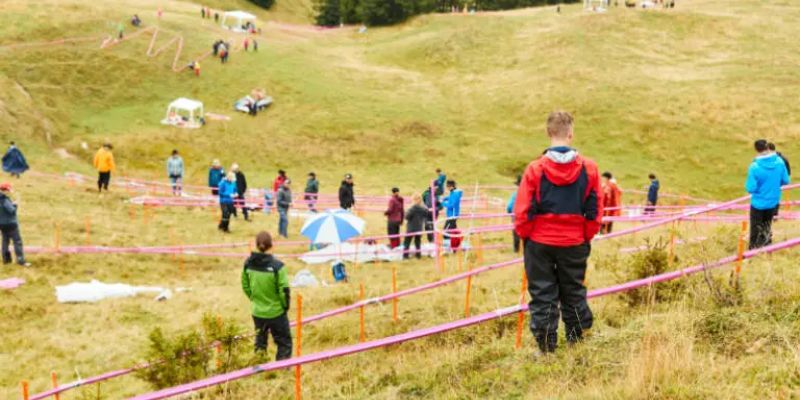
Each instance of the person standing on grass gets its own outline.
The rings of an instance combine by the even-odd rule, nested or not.
[[[12,189],[10,183],[4,183],[0,185],[0,233],[2,233],[2,256],[3,264],[9,264],[12,260],[9,248],[11,242],[13,242],[14,253],[18,264],[24,267],[29,267],[30,263],[26,262],[24,255],[24,251],[22,239],[20,233],[17,215],[18,206],[10,197]]]
[[[278,174],[276,177],[273,181],[272,189],[273,193],[277,194],[278,191],[285,181],[288,179],[285,171],[281,169],[282,170],[278,170]]]
[[[234,199],[237,195],[237,187],[235,173],[233,172],[228,172],[225,179],[220,181],[218,187],[219,202],[222,214],[218,228],[221,231],[225,233],[230,233],[229,226],[231,215],[235,212]]]
[[[431,195],[431,189],[429,186],[423,193],[421,197],[424,205],[428,210],[433,210],[428,214],[428,218],[424,226],[424,230],[428,232],[427,237],[429,243],[434,243],[435,237],[434,232],[434,226],[433,219],[438,216],[442,208],[440,203],[438,197]],[[436,203],[432,203],[433,200]],[[434,191],[435,194],[435,188]]]
[[[384,214],[387,218],[387,234],[392,237],[389,238],[390,244],[390,248],[393,249],[400,246],[400,240],[399,236],[400,232],[400,228],[404,219],[404,200],[399,193],[399,188],[395,187],[392,190],[392,195],[389,200],[388,207]]]
[[[435,193],[437,197],[444,195],[445,186],[447,179],[446,175],[440,168],[436,168],[436,173],[437,177],[434,181]]]
[[[457,221],[460,214],[460,207],[463,194],[462,190],[457,188],[455,180],[448,180],[446,184],[447,188],[450,192],[448,196],[442,200],[443,205],[446,209],[446,219],[443,230],[445,232],[443,236],[445,238],[449,238],[448,232],[457,229]]]
[[[245,197],[247,190],[247,183],[246,178],[243,172],[239,168],[238,164],[234,163],[231,168],[235,175],[236,189],[237,193],[237,197],[236,202],[237,206],[241,208],[243,216],[245,221],[250,221]],[[236,217],[237,215],[236,208],[235,207],[232,214]]]
[[[644,210],[645,214],[651,214],[655,213],[658,199],[658,194],[660,187],[659,182],[654,173],[650,173],[649,176],[650,184],[648,188],[647,197],[647,204]]]
[[[761,248],[772,243],[771,225],[779,204],[781,196],[781,186],[789,183],[790,179],[785,164],[778,155],[770,151],[766,140],[760,139],[755,141],[754,145],[757,155],[749,167],[745,188],[747,192],[751,194],[749,249]]]
[[[776,153],[779,158],[784,162],[787,172],[788,175],[791,176],[791,171],[790,164],[787,158],[780,152],[776,150],[776,146],[774,143],[770,142],[768,145],[769,150]]]
[[[106,142],[96,153],[93,160],[93,164],[98,173],[98,191],[101,192],[104,188],[107,192],[110,182],[111,174],[115,169],[114,157],[112,151],[112,146],[110,143]]]
[[[277,347],[276,361],[290,358],[292,354],[292,339],[289,320],[287,314],[290,308],[291,296],[288,274],[284,264],[269,253],[272,248],[272,237],[268,232],[262,231],[256,235],[256,243],[257,251],[252,252],[244,265],[241,277],[242,289],[251,303],[251,314],[253,318],[256,332],[255,345],[255,352],[265,352],[267,348],[267,337],[270,333]]]
[[[511,215],[512,225],[514,221],[513,210],[517,195],[518,189],[515,189],[511,195],[507,204],[506,212]],[[520,243],[521,241],[519,235],[517,235],[516,231],[512,229],[513,249],[515,253],[519,253],[520,249]],[[521,175],[516,178],[515,186],[519,187],[522,176]]]
[[[286,179],[278,191],[276,198],[277,208],[279,215],[279,235],[288,238],[288,225],[289,221],[288,218],[289,210],[291,207],[292,202],[291,183],[291,179]]]
[[[566,329],[566,338],[569,345],[582,341],[584,331],[593,325],[593,316],[587,301],[587,291],[584,283],[587,261],[591,251],[591,240],[599,231],[602,212],[600,180],[597,166],[593,161],[578,154],[577,150],[570,147],[574,137],[573,118],[568,112],[557,111],[550,114],[547,120],[547,131],[551,144],[545,154],[529,164],[521,181],[514,207],[514,223],[516,232],[525,241],[524,260],[530,298],[531,330],[541,353],[552,353],[556,350],[559,313],[563,319]]]
[[[617,185],[615,180],[610,172],[604,172],[601,179],[602,201],[604,211],[603,216],[606,217],[616,217],[621,215],[621,191]],[[600,232],[602,234],[607,234],[612,232],[613,222],[602,222]]]
[[[350,210],[354,207],[355,203],[354,186],[353,179],[352,175],[348,173],[344,177],[344,179],[341,183],[339,190],[338,196],[339,198],[340,208],[344,210]]]
[[[15,144],[16,142],[12,141],[6,153],[2,158],[2,162],[3,170],[8,173],[13,177],[20,178],[22,173],[26,172],[30,168],[24,156]]]
[[[218,159],[214,159],[211,166],[209,170],[208,179],[208,185],[211,189],[212,195],[217,196],[218,194],[218,189],[220,182],[225,178],[225,172]]]
[[[304,199],[307,203],[308,209],[313,213],[317,212],[315,205],[318,197],[319,187],[319,183],[314,172],[310,172],[307,179],[306,186],[304,192]]]
[[[184,172],[184,163],[182,158],[179,154],[177,149],[172,151],[172,155],[167,159],[167,171],[174,196],[180,196],[182,192],[182,180]]]
[[[421,258],[420,248],[421,248],[422,232],[431,214],[430,210],[423,205],[422,199],[419,194],[412,195],[412,206],[404,216],[407,222],[406,229],[406,236],[403,243],[404,252],[402,258],[407,259],[410,257],[409,250],[412,239],[414,240],[415,250],[415,256],[417,259]]]

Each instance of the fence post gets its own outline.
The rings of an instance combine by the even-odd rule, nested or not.
[[[515,346],[516,349],[520,349],[522,346],[522,335],[524,324],[524,313],[521,309],[518,315],[517,328]],[[525,295],[527,287],[527,281],[526,272],[524,268],[522,270],[522,279],[520,295],[520,305],[524,304]]]
[[[675,237],[675,231],[676,229],[675,224],[674,222],[670,230],[669,255],[668,253],[668,266],[671,268],[673,264],[674,260],[675,242],[676,238]]]
[[[465,318],[468,318],[470,315],[470,302],[471,286],[472,276],[471,274],[467,276],[466,286],[465,305]],[[469,272],[473,269],[469,268],[468,271]]]
[[[54,238],[54,242],[55,252],[60,255],[61,245],[61,229],[60,222],[56,222],[55,227]]]
[[[738,243],[737,256],[737,260],[735,266],[735,271],[736,283],[738,287],[738,278],[741,271],[742,264],[743,260],[743,254],[745,250],[745,238],[747,231],[748,224],[746,221],[742,221],[741,230],[739,237]]]
[[[297,297],[297,322],[296,326],[297,332],[297,336],[296,357],[301,356],[302,352],[302,295],[298,294]],[[301,365],[299,364],[295,366],[295,400],[299,400],[302,398],[301,375]]]
[[[90,246],[91,244],[91,217],[86,215],[85,222],[86,246]]]
[[[393,301],[393,322],[398,322],[398,298],[394,296]],[[396,266],[392,264],[392,293],[395,294],[397,293],[396,276]]]
[[[58,387],[57,380],[57,376],[55,371],[51,371],[51,380],[53,388],[53,389],[57,389]],[[55,400],[60,400],[60,394],[58,393],[56,393],[53,395]]]
[[[29,385],[28,381],[24,380],[22,382],[21,380],[22,399],[25,400],[29,400]]]
[[[214,347],[215,349],[215,365],[217,370],[220,370],[222,366],[221,353],[221,342],[217,341],[217,342]]]
[[[364,295],[365,297],[364,286],[361,282],[360,287],[359,299],[361,303],[360,310],[359,338],[360,342],[364,343],[366,339],[365,332],[365,316]]]

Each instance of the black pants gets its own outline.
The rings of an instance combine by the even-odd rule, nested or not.
[[[236,206],[240,207],[242,209],[242,213],[245,220],[248,220],[249,216],[248,211],[248,207],[247,209],[244,195],[238,195],[235,201]],[[238,217],[237,212],[235,206],[233,210],[233,215]]]
[[[513,241],[513,245],[514,253],[518,253],[520,249],[521,240],[519,236],[517,235],[516,231],[512,231]]]
[[[555,350],[557,342],[557,334],[559,313],[565,324],[568,341],[573,342],[581,339],[583,330],[591,328],[593,321],[593,316],[587,302],[587,290],[583,283],[588,260],[591,250],[589,243],[568,247],[555,247],[526,240],[524,258],[528,284],[528,290],[532,300],[529,304],[531,317],[530,328],[541,350],[546,352]]]
[[[410,257],[409,251],[410,245],[413,237],[415,248],[416,248],[415,255],[417,259],[421,258],[421,250],[420,252],[422,236],[421,234],[414,234],[414,232],[407,232],[407,236],[405,237],[403,245],[404,250],[404,254],[403,256],[405,260]]]
[[[211,192],[213,196],[217,196],[218,194],[218,188],[216,187],[212,187],[211,190]]]
[[[750,212],[750,226],[749,249],[761,248],[771,244],[772,242],[772,236],[771,225],[777,210],[776,208],[764,210],[759,210],[751,207]]]
[[[220,204],[222,215],[218,228],[220,230],[224,232],[229,232],[229,225],[231,216],[235,211],[234,205],[229,203]]]
[[[99,172],[98,181],[98,191],[102,191],[103,187],[107,192],[109,186],[111,173],[110,172]]]
[[[309,211],[316,213],[317,211],[315,207],[315,204],[317,200],[317,195],[315,194],[309,194],[304,196],[304,198],[307,202],[307,204]]]
[[[267,348],[267,337],[270,333],[277,347],[276,360],[281,360],[291,358],[292,354],[292,339],[289,321],[286,312],[279,317],[266,319],[253,316],[256,331],[255,346],[255,351],[265,351]]]
[[[429,243],[434,243],[434,239],[435,239],[433,231],[434,227],[434,225],[432,219],[430,219],[425,221],[425,231],[428,231],[427,235],[427,239]]]
[[[445,239],[449,239],[450,235],[448,231],[457,229],[457,219],[453,218],[452,220],[448,218],[445,222],[443,230],[444,230],[443,237]]]
[[[14,252],[18,264],[23,265],[25,261],[23,249],[23,244],[17,223],[12,225],[0,225],[0,231],[2,234],[2,259],[4,264],[7,264],[11,262],[10,242],[13,242]]]
[[[612,232],[613,226],[613,222],[608,222],[601,224],[600,234],[607,234]]]
[[[402,222],[398,222],[388,221],[387,224],[387,234],[391,236],[394,235],[399,235]],[[397,248],[400,244],[400,240],[399,236],[397,237],[393,237],[389,239],[390,243],[390,248]]]

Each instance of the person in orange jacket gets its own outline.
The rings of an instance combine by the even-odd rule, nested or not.
[[[98,191],[102,191],[103,187],[107,192],[110,181],[111,172],[115,170],[115,164],[112,150],[112,146],[110,143],[106,142],[96,153],[94,157],[93,164],[99,174],[98,179]]]
[[[621,191],[611,173],[607,171],[602,174],[601,179],[602,201],[604,211],[603,214],[604,217],[615,217],[621,215]],[[613,226],[613,222],[605,222],[601,224],[600,234],[606,234],[611,233]]]

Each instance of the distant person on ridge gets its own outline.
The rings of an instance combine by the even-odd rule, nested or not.
[[[22,152],[18,148],[13,141],[11,141],[8,149],[2,159],[3,170],[8,173],[13,177],[20,178],[21,174],[25,172],[30,168]]]
[[[511,195],[507,204],[506,212],[511,215],[512,224],[514,222],[513,209],[515,204],[519,186],[522,178],[521,175],[517,177],[515,184],[517,187]],[[520,249],[520,243],[521,241],[519,235],[517,235],[516,231],[512,229],[513,249],[515,253],[519,253]]]
[[[292,202],[291,183],[291,179],[286,179],[278,191],[276,198],[277,209],[279,214],[279,235],[288,238],[288,225],[289,221],[288,216]]]
[[[338,196],[339,198],[340,208],[346,210],[350,210],[354,207],[355,203],[354,186],[353,179],[352,175],[348,173],[344,177],[344,179],[341,183],[339,190]]]
[[[616,217],[621,215],[621,191],[617,185],[615,180],[610,172],[604,172],[601,177],[602,201],[604,211],[603,216],[606,217]],[[612,232],[613,222],[602,222],[600,233],[602,234],[607,234]]]
[[[265,352],[267,348],[267,337],[270,333],[277,346],[276,360],[282,360],[292,357],[292,339],[289,320],[287,314],[290,307],[291,300],[289,280],[287,271],[283,263],[270,254],[272,246],[272,236],[267,232],[261,231],[256,238],[256,246],[258,251],[252,253],[245,263],[241,276],[242,288],[245,294],[251,302],[251,312],[256,330],[255,347],[255,352]]]
[[[392,195],[389,200],[387,210],[383,213],[387,218],[387,234],[394,237],[389,237],[390,247],[392,249],[400,247],[400,229],[403,223],[404,217],[404,200],[399,193],[399,188],[395,187],[392,190]]]
[[[31,265],[25,261],[22,239],[20,233],[17,215],[18,205],[10,198],[11,192],[11,186],[8,182],[0,185],[0,231],[2,234],[2,256],[3,264],[8,264],[12,262],[11,253],[9,250],[10,242],[13,242],[14,252],[17,262],[20,266],[27,267]]]
[[[430,186],[422,194],[421,198],[426,208],[431,211],[428,216],[428,220],[426,221],[424,230],[428,232],[426,235],[429,243],[433,243],[435,239],[434,230],[434,226],[433,219],[437,218],[442,209],[442,205],[439,200],[438,196],[432,196]],[[433,204],[432,201],[436,201]]]
[[[225,176],[225,172],[221,165],[220,161],[218,159],[214,159],[211,166],[209,170],[208,181],[208,185],[211,189],[212,195],[217,196],[218,192],[219,183],[223,180]]]
[[[591,251],[591,241],[599,230],[602,211],[600,200],[600,180],[597,166],[592,160],[583,157],[571,146],[574,136],[572,116],[568,112],[557,111],[550,114],[547,120],[547,133],[552,144],[545,154],[529,164],[523,176],[514,207],[515,231],[525,242],[524,260],[530,296],[531,330],[542,353],[553,353],[557,346],[557,335],[559,312],[565,324],[567,342],[572,345],[582,340],[583,332],[593,326],[593,316],[587,301],[587,291],[584,283],[587,261]]]
[[[218,187],[219,202],[222,214],[218,228],[221,231],[225,233],[230,233],[229,226],[231,215],[235,212],[234,199],[237,194],[236,176],[234,172],[228,172],[225,179],[220,181]]]
[[[772,243],[772,236],[771,225],[779,204],[781,196],[781,186],[789,183],[790,179],[785,164],[778,155],[770,151],[766,140],[758,139],[754,144],[757,155],[749,167],[747,179],[745,185],[746,191],[751,194],[749,249],[761,248]]]
[[[444,194],[445,186],[447,179],[446,175],[440,168],[436,168],[436,174],[437,176],[434,184],[436,196],[441,196]]]
[[[112,151],[112,146],[110,143],[106,142],[96,153],[94,157],[93,164],[98,173],[98,191],[101,192],[104,188],[107,192],[110,182],[111,174],[115,169],[114,157]]]
[[[182,158],[179,154],[177,149],[172,151],[172,155],[167,159],[167,172],[174,196],[180,196],[182,192],[182,182],[184,171],[184,163]]]
[[[776,153],[778,157],[782,159],[785,165],[787,172],[788,175],[791,176],[791,171],[790,164],[787,158],[780,152],[776,150],[776,146],[774,143],[770,142],[768,145],[769,150]]]
[[[403,242],[404,253],[402,258],[407,259],[410,257],[409,249],[413,238],[416,251],[414,254],[417,259],[421,258],[421,254],[420,250],[421,246],[422,232],[425,226],[426,221],[430,219],[430,210],[423,205],[422,199],[419,194],[413,194],[412,199],[413,204],[405,215],[407,223],[406,228],[406,236]]]
[[[463,195],[463,191],[457,188],[455,180],[448,180],[446,184],[447,188],[450,192],[448,196],[443,199],[442,203],[446,210],[446,220],[443,229],[445,238],[449,238],[448,232],[457,229],[457,221],[460,214],[460,206]]]
[[[649,176],[650,183],[648,188],[647,199],[647,204],[644,210],[645,214],[651,214],[655,213],[658,199],[658,193],[660,188],[660,184],[655,175],[651,173]]]
[[[241,208],[243,216],[245,221],[250,221],[245,196],[248,188],[246,178],[244,173],[240,169],[238,164],[234,163],[230,169],[235,173],[235,178],[237,194],[237,198],[235,202],[237,206]],[[235,207],[233,210],[233,215],[236,216],[238,215]]]
[[[304,192],[304,199],[307,203],[308,208],[310,212],[317,213],[315,206],[318,196],[319,188],[319,183],[314,172],[310,172],[307,179],[306,186]]]

